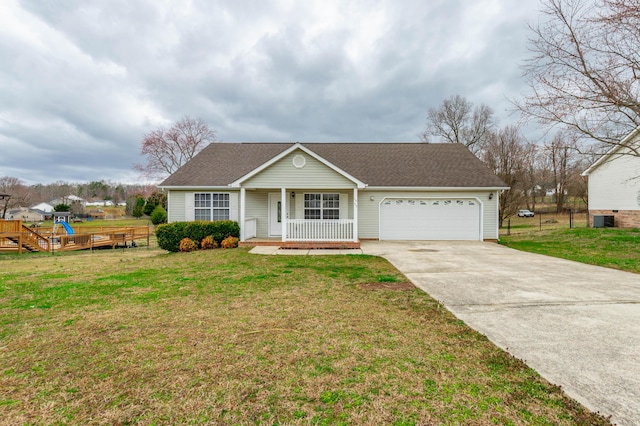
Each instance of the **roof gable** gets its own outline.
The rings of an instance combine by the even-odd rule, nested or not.
[[[365,184],[331,163],[324,158],[318,155],[301,144],[297,143],[270,160],[258,167],[239,179],[230,184],[233,186],[240,186],[252,178],[278,163],[283,161],[283,160],[297,151],[306,154],[352,183],[356,185],[360,188],[364,188]],[[301,170],[304,167],[300,167]],[[298,167],[292,166],[294,168]]]
[[[599,158],[586,170],[582,174],[582,176],[588,176],[599,167],[603,164],[615,158],[616,154],[620,151],[633,145],[638,146],[633,150],[637,153],[640,148],[640,138],[635,138],[640,135],[640,126],[638,126],[621,140],[619,144],[617,144]],[[617,156],[626,155],[621,153]]]
[[[169,187],[236,186],[258,173],[296,149],[300,149],[360,186],[401,187],[428,187],[451,188],[459,187],[506,188],[506,184],[494,174],[462,144],[385,143],[212,143],[163,182],[160,187]]]

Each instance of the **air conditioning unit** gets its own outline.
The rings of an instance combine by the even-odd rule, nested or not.
[[[598,228],[613,227],[615,226],[614,216],[612,215],[594,215],[594,228]]]

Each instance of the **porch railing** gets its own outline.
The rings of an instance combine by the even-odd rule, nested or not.
[[[287,220],[287,240],[292,241],[353,241],[354,220],[350,219],[324,220],[294,219]]]
[[[247,218],[245,219],[244,228],[245,226],[244,233],[244,237],[246,241],[246,239],[255,238],[257,235],[257,219],[252,217],[253,218]]]

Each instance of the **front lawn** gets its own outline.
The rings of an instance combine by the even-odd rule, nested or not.
[[[595,265],[602,266],[640,273],[640,230],[636,229],[602,228],[578,228],[572,229],[565,228],[559,229],[529,232],[500,237],[500,243],[519,250],[543,254]]]
[[[169,254],[160,250],[135,249],[69,253],[62,256],[0,256],[0,424],[387,424],[391,425],[462,424],[606,425],[607,421],[583,408],[522,363],[503,352],[459,320],[423,292],[406,285],[406,279],[384,259],[367,256],[264,256],[248,254],[246,249],[222,250]]]

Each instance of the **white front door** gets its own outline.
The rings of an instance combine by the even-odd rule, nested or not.
[[[282,202],[280,193],[269,193],[269,236],[282,236]]]

